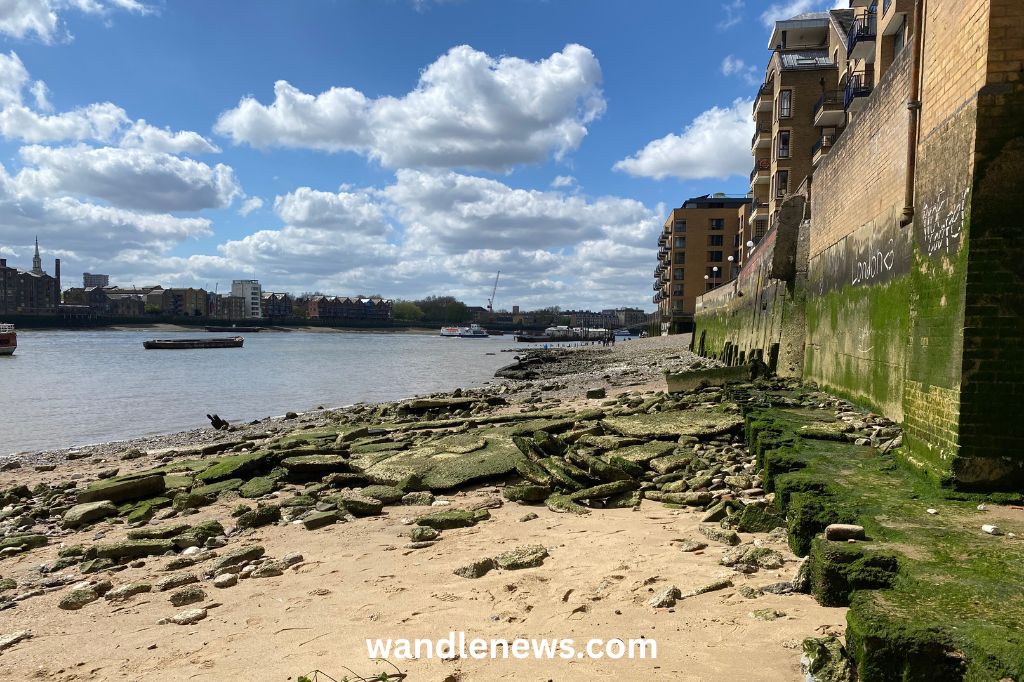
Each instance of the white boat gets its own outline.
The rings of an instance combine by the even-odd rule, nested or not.
[[[458,336],[461,338],[487,338],[488,336],[487,332],[479,324],[472,324],[468,327],[460,327]]]
[[[614,330],[613,335],[616,337],[630,337],[634,335],[631,330],[624,328]]]
[[[10,324],[0,324],[0,356],[4,356],[13,355],[17,347],[17,337],[14,325]]]
[[[440,336],[445,337],[459,337],[461,328],[452,326],[447,327],[442,327],[440,331]]]

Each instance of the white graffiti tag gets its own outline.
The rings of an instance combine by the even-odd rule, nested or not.
[[[878,249],[873,248],[869,251],[869,255],[863,260],[859,259],[853,264],[851,285],[856,285],[869,282],[887,273],[893,269],[895,262],[894,240],[890,238],[884,246]],[[883,247],[888,249],[883,251]]]
[[[929,256],[941,251],[948,253],[957,249],[964,223],[967,197],[970,190],[965,189],[961,192],[947,196],[945,190],[941,190],[934,202],[925,202],[922,213],[922,232],[925,250]]]

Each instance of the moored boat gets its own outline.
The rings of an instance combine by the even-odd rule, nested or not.
[[[247,326],[249,327],[235,326],[208,326],[204,328],[208,332],[224,332],[245,333],[256,333],[261,331],[262,327],[255,327]]]
[[[237,336],[236,337],[220,338],[182,339],[161,339],[144,341],[143,345],[145,349],[201,349],[224,348],[241,348],[245,338]]]
[[[13,324],[0,324],[0,356],[6,356],[13,355],[17,347],[17,336]]]
[[[458,336],[461,338],[487,338],[488,336],[487,332],[478,324],[472,324],[468,327],[460,328]]]
[[[445,337],[458,337],[460,332],[460,328],[455,326],[449,326],[447,327],[442,327],[440,331],[440,336]]]

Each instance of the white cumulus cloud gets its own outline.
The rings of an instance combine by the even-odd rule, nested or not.
[[[505,169],[518,164],[541,162],[551,154],[558,158],[579,146],[588,131],[587,126],[604,112],[600,65],[590,49],[572,44],[536,63],[513,57],[493,58],[466,45],[453,48],[422,71],[417,87],[403,96],[371,99],[353,88],[335,87],[316,95],[305,93],[284,80],[274,84],[274,102],[264,105],[251,96],[243,98],[238,106],[221,114],[214,131],[231,138],[236,144],[246,143],[256,147],[276,146],[361,153],[387,167],[465,167]]]
[[[750,140],[754,125],[751,114],[753,101],[746,99],[736,99],[729,108],[714,107],[701,113],[679,134],[671,134],[651,142],[635,154],[616,163],[614,167],[631,175],[659,179],[672,176],[684,179],[722,179],[747,173],[751,167]]]
[[[253,196],[246,199],[242,202],[237,212],[242,216],[245,217],[251,213],[263,207],[264,203],[263,199],[257,196]]]
[[[61,14],[72,9],[86,14],[99,15],[107,15],[116,9],[145,15],[151,11],[149,7],[135,0],[0,0],[0,32],[18,39],[35,38],[46,44],[50,44],[60,40],[70,40],[70,34],[63,25]]]

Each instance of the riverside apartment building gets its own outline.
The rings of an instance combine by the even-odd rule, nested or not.
[[[697,296],[733,278],[739,261],[741,226],[736,210],[751,204],[751,197],[730,197],[722,195],[706,195],[686,200],[681,207],[672,210],[659,237],[658,263],[654,273],[654,294],[653,301],[657,305],[663,333],[676,333],[688,330],[691,325]]]

